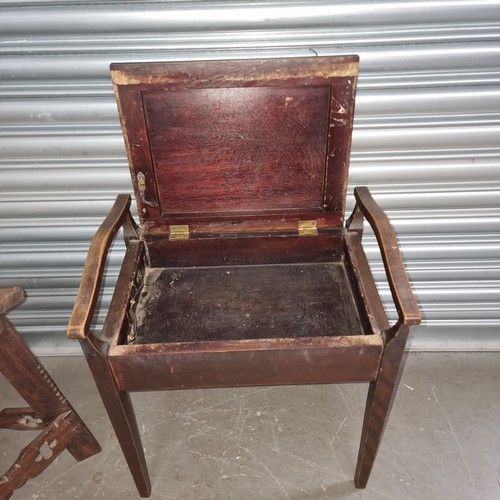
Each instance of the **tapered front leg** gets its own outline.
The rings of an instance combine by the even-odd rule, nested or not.
[[[383,434],[390,412],[404,366],[405,358],[404,351],[409,330],[408,326],[402,326],[386,347],[382,359],[377,380],[370,383],[368,394],[359,452],[354,482],[357,488],[365,488],[367,484]]]
[[[96,348],[99,341],[94,337],[81,341],[82,347],[92,373],[120,445],[138,490],[141,497],[149,497],[151,493],[151,485],[144,452],[134,411],[128,392],[118,390],[109,364],[105,356]]]

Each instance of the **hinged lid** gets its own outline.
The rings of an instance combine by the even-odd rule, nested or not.
[[[270,231],[296,228],[299,220],[316,220],[317,228],[342,227],[358,66],[358,56],[254,60],[112,64],[111,69],[141,222],[149,226],[189,225],[189,233],[206,232]]]

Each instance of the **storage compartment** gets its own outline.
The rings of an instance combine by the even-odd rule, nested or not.
[[[146,270],[143,286],[139,293],[136,315],[136,328],[133,343],[140,344],[226,340],[363,335],[364,331],[349,280],[343,262],[324,262],[326,263],[211,267],[195,268],[150,268]]]
[[[68,334],[80,341],[141,495],[150,495],[150,482],[128,391],[353,382],[371,382],[356,474],[356,486],[366,485],[394,394],[410,324],[417,324],[420,319],[390,222],[365,187],[355,188],[356,208],[344,226],[345,203],[358,65],[358,56],[254,60],[112,64],[112,76],[119,108],[140,221],[139,228],[130,216],[130,196],[121,194],[93,239]],[[122,225],[127,249],[100,340],[89,330],[109,245]],[[369,221],[378,240],[399,320],[390,328],[361,244],[364,217]]]

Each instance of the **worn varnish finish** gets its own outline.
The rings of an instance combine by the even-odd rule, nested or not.
[[[165,237],[158,239],[150,239],[146,234],[144,240],[148,247],[149,264],[153,267],[181,267],[204,266],[243,265],[253,265],[306,262],[319,262],[339,260],[341,255],[341,244],[342,238],[340,234],[320,234],[313,241],[309,238],[298,236],[296,231],[292,234],[281,233],[278,237],[268,232],[258,235],[251,236],[247,234],[243,237],[237,237],[233,234],[222,237],[201,237],[173,241]]]
[[[356,209],[344,228],[344,211],[357,75],[357,56],[286,59],[168,63],[112,64],[112,74],[141,223],[137,229],[129,213],[130,196],[121,195],[93,239],[83,274],[82,281],[67,335],[79,339],[141,496],[150,496],[151,486],[138,428],[128,391],[265,385],[350,382],[370,382],[355,481],[357,487],[366,487],[401,372],[403,354],[410,324],[417,324],[421,317],[411,291],[391,225],[366,188],[356,188]],[[123,224],[127,250],[101,339],[89,330],[101,283],[106,256],[114,236]],[[377,237],[399,318],[394,327],[389,325],[361,244],[363,221],[366,217]]]
[[[283,59],[255,61],[192,62],[168,64],[113,64],[112,71],[141,222],[161,219],[173,224],[178,219],[193,221],[209,213],[223,220],[236,220],[244,227],[247,216],[269,213],[279,214],[285,220],[297,211],[336,214],[341,228],[344,204],[357,72],[357,56],[347,56],[336,61],[330,58],[306,59]]]
[[[156,181],[162,216],[191,213],[205,213],[262,212],[267,210],[310,209],[321,210],[323,201],[324,152],[326,148],[327,113],[331,93],[328,85],[312,88],[267,88],[192,89],[185,91],[171,91],[166,96],[164,91],[143,92],[143,100],[151,151],[155,167]],[[281,172],[286,164],[286,176]]]
[[[66,448],[79,462],[99,452],[99,445],[71,405],[62,394],[52,379],[29,349],[19,334],[5,316],[5,312],[24,301],[24,291],[18,288],[2,288],[0,292],[0,371],[30,407],[26,408],[8,408],[0,411],[0,428],[19,430],[43,430],[20,454],[15,463],[0,479],[0,499],[9,498],[14,490],[22,486],[27,480],[39,474]]]
[[[194,388],[260,386],[265,385],[318,384],[337,382],[358,382],[372,380],[377,376],[383,345],[379,336],[368,336],[332,337],[305,337],[298,339],[270,339],[162,344],[152,344],[125,346],[116,346],[109,357],[120,390],[160,390]]]

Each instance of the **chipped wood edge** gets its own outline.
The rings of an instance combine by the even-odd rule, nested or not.
[[[358,56],[324,56],[320,57],[308,58],[231,60],[227,61],[214,60],[200,61],[186,61],[131,63],[111,63],[111,74],[114,85],[138,85],[143,84],[152,85],[167,84],[184,85],[191,83],[212,82],[220,80],[227,84],[237,85],[249,81],[263,81],[288,79],[297,80],[303,80],[309,78],[320,78],[357,77],[359,67]],[[225,75],[212,74],[210,70],[211,65],[215,66],[223,64],[227,67]],[[231,66],[236,63],[245,67],[245,71],[240,73],[231,73]],[[288,68],[286,64],[290,61],[302,63],[301,67]],[[142,74],[141,69],[147,67],[149,74]],[[266,66],[272,62],[273,67]],[[155,74],[151,74],[151,70],[155,70]],[[196,71],[194,77],[191,71]]]
[[[16,287],[9,287],[7,288],[0,288],[0,314],[3,314],[25,301],[26,295],[23,289]]]

